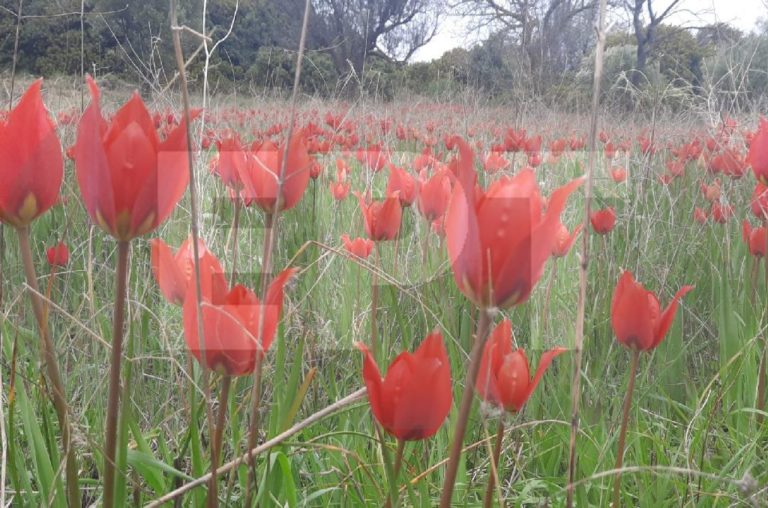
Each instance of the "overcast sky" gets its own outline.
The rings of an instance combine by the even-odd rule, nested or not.
[[[760,18],[768,18],[768,0],[683,0],[677,12],[669,21],[676,24],[685,24],[698,26],[720,21],[729,23],[747,32],[753,29]],[[427,61],[439,58],[442,54],[451,49],[462,46],[466,47],[477,41],[471,35],[466,33],[464,20],[456,17],[447,17],[441,23],[438,33],[430,43],[418,51],[413,57],[413,61]],[[654,0],[659,6],[655,11],[660,11],[668,4],[668,0]]]

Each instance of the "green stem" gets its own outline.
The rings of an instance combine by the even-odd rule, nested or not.
[[[119,413],[119,403],[121,392],[120,375],[122,356],[123,329],[124,323],[128,268],[129,242],[121,239],[118,243],[118,259],[116,275],[116,284],[113,320],[113,339],[111,349],[111,356],[109,380],[109,388],[107,408],[105,445],[104,450],[104,480],[103,507],[108,508],[114,507],[115,467],[117,436]]]
[[[395,460],[392,475],[390,479],[390,495],[385,506],[387,508],[397,508],[399,501],[398,477],[402,466],[403,455],[405,446],[405,440],[397,439],[397,446]]]
[[[67,500],[71,508],[80,506],[80,497],[78,485],[78,471],[75,454],[72,448],[72,437],[71,425],[69,421],[65,387],[61,375],[52,339],[48,328],[45,308],[39,291],[30,242],[28,227],[17,228],[20,250],[27,283],[31,289],[30,297],[40,336],[41,361],[50,383],[51,389],[50,397],[54,405],[62,435],[62,446],[65,462]]]
[[[617,449],[617,457],[616,464],[614,469],[618,470],[622,469],[626,434],[633,395],[640,354],[640,350],[633,349],[627,390],[623,406],[623,414]],[[620,508],[620,501],[621,473],[619,470],[614,479],[613,498],[613,508]]]
[[[490,317],[486,309],[479,309],[480,313],[473,347],[470,356],[470,360],[459,410],[459,414],[454,433],[440,504],[440,508],[450,508],[453,491],[462,451],[462,446],[470,412],[474,398],[474,387],[479,370],[483,350],[487,337],[490,324]]]

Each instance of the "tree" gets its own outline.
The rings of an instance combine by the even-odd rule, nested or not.
[[[532,84],[538,88],[545,87],[551,77],[577,69],[583,56],[589,51],[594,39],[592,27],[595,11],[596,0],[459,0],[456,7],[462,15],[474,20],[471,29],[489,28],[495,32],[501,31],[526,55],[530,74],[533,79]]]
[[[347,74],[350,66],[358,74],[362,72],[366,58],[371,57],[394,62],[406,62],[415,51],[429,42],[435,35],[442,5],[442,0],[313,0],[315,17],[312,21],[318,28],[318,41],[331,55],[338,74]]]
[[[664,20],[674,13],[681,0],[666,0],[666,6],[660,10],[656,10],[659,4],[658,0],[625,0],[625,5],[631,16],[636,43],[636,69],[631,75],[631,82],[637,87],[640,83],[648,62],[651,50],[656,41],[657,33]]]

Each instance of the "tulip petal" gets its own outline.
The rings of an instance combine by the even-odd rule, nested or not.
[[[662,342],[670,327],[674,319],[679,301],[682,297],[694,288],[694,286],[686,285],[677,291],[672,300],[664,310],[655,332],[654,339],[651,349],[657,347]]]
[[[382,376],[374,358],[371,352],[364,344],[358,342],[354,344],[363,354],[363,376],[367,391],[370,406],[376,420],[386,428],[391,427],[391,416],[389,412],[384,411],[384,407],[382,393]]]
[[[649,294],[653,295],[635,281],[631,272],[625,271],[621,276],[613,295],[611,311],[611,321],[613,329],[618,341],[628,347],[643,350],[650,349],[654,339],[652,312],[649,303]]]
[[[472,301],[477,304],[481,303],[483,297],[481,283],[483,261],[481,255],[481,248],[478,221],[472,193],[472,189],[466,189],[461,185],[456,185],[453,192],[445,220],[445,228],[448,254],[458,288]]]
[[[531,382],[528,387],[526,401],[529,399],[543,376],[550,366],[554,358],[567,351],[567,349],[562,347],[557,347],[545,352],[541,357],[535,374]]]
[[[187,287],[187,280],[184,273],[180,269],[174,256],[169,246],[158,237],[150,241],[151,247],[151,262],[153,274],[163,295],[168,302],[180,306],[183,302]]]

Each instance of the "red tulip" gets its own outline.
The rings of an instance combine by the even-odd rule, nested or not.
[[[607,234],[614,228],[616,220],[616,215],[612,207],[606,207],[606,208],[593,212],[590,216],[590,221],[594,231],[599,234]]]
[[[611,169],[611,177],[615,183],[621,183],[625,181],[627,177],[627,173],[625,169],[621,167],[615,167]]]
[[[645,289],[640,283],[636,282],[631,272],[624,271],[618,282],[613,295],[611,310],[611,321],[613,329],[618,341],[626,347],[643,351],[647,351],[655,348],[662,342],[672,323],[677,309],[679,299],[691,290],[694,286],[683,286],[674,296],[668,307],[661,312],[659,301],[654,293]]]
[[[341,239],[346,250],[350,253],[360,258],[367,259],[370,255],[374,246],[374,242],[368,239],[362,238],[356,238],[352,241],[347,234],[343,234]]]
[[[0,183],[0,221],[8,223],[16,227],[24,227],[51,207],[56,203],[63,178],[63,164],[62,149],[53,123],[42,101],[41,94],[42,79],[38,79],[29,88],[4,120],[0,119]]]
[[[175,254],[171,250],[160,238],[156,238],[151,241],[151,264],[153,274],[164,297],[172,304],[182,305],[191,282],[194,278],[194,256],[191,238],[186,239]],[[215,300],[220,300],[227,291],[227,281],[222,267],[218,260],[208,249],[203,241],[198,240],[198,250],[201,288],[204,295],[210,295]]]
[[[694,211],[694,219],[697,223],[702,224],[702,225],[706,223],[708,219],[708,215],[706,211],[706,210],[696,207]]]
[[[366,346],[360,343],[355,344],[364,354],[363,373],[371,409],[376,419],[388,433],[402,440],[418,440],[433,436],[442,424],[450,411],[452,400],[451,373],[448,356],[440,333],[435,332],[427,336],[415,353],[403,352],[392,362],[383,379],[373,356]]]
[[[560,224],[557,234],[555,247],[553,249],[552,255],[556,257],[565,257],[570,250],[582,229],[584,225],[580,224],[574,229],[572,235],[564,224]]]
[[[742,237],[745,243],[747,244],[750,254],[755,257],[764,257],[766,253],[766,227],[752,228],[748,220],[743,220],[743,226]]]
[[[406,207],[411,206],[417,196],[418,188],[415,179],[403,169],[390,164],[390,171],[386,191],[386,195],[394,195],[397,191],[401,206]]]
[[[418,208],[422,215],[429,221],[433,221],[443,216],[447,209],[451,194],[451,175],[447,169],[443,169],[436,172],[433,176],[428,179],[420,181],[420,187],[417,199]]]
[[[75,159],[77,179],[86,209],[94,222],[118,240],[129,240],[153,230],[167,218],[185,191],[189,179],[186,134],[184,124],[171,131],[165,141],[160,141],[152,120],[143,102],[137,93],[116,113],[109,123],[103,119],[100,108],[100,91],[90,75],[87,80],[92,100],[79,122],[75,150]]]
[[[751,198],[751,212],[759,219],[768,220],[768,186],[758,182],[756,185]]]
[[[393,240],[398,234],[400,227],[402,215],[402,211],[397,193],[388,197],[381,201],[368,202],[368,197],[356,192],[360,207],[364,220],[366,233],[371,240],[376,241],[380,241]]]
[[[510,162],[503,158],[499,152],[495,151],[491,151],[486,158],[484,162],[484,168],[486,172],[491,173],[495,173],[499,171],[503,170],[510,166]]]
[[[216,165],[212,169],[215,174],[219,176],[223,183],[230,188],[238,189],[242,186],[240,176],[245,170],[248,164],[249,154],[247,150],[243,148],[239,139],[237,136],[229,136],[217,142],[218,154]]]
[[[206,293],[207,289],[202,287],[202,320],[206,363],[208,368],[224,375],[237,376],[252,373],[257,359],[261,358],[270,347],[276,333],[282,310],[284,285],[295,273],[296,269],[287,269],[277,275],[268,288],[266,302],[261,303],[253,291],[241,285],[237,285],[222,294]],[[190,351],[199,362],[201,358],[198,330],[197,309],[194,285],[190,283],[183,305],[183,317],[185,340]],[[260,330],[262,314],[265,320]]]
[[[533,171],[523,170],[513,177],[504,177],[492,184],[483,196],[475,198],[472,187],[465,191],[465,185],[457,184],[453,192],[445,224],[448,251],[457,285],[470,300],[482,307],[506,307],[524,302],[543,273],[544,265],[556,245],[561,213],[568,197],[583,182],[582,178],[576,179],[554,191],[545,212],[542,211],[543,202]]]
[[[60,242],[53,247],[50,248],[46,251],[48,264],[53,267],[53,266],[60,267],[64,267],[68,264],[69,260],[69,252],[68,248],[64,242]]]
[[[768,186],[768,120],[761,118],[759,123],[759,127],[757,132],[750,144],[750,148],[747,157],[747,163],[750,164],[757,180]]]
[[[712,204],[710,214],[715,223],[724,224],[734,216],[734,210],[732,206],[728,204],[722,204],[718,201]]]
[[[519,412],[530,397],[554,358],[567,350],[559,346],[542,354],[535,376],[531,379],[528,361],[524,349],[513,349],[511,327],[510,320],[504,319],[493,331],[485,344],[477,378],[475,385],[475,389],[479,397],[491,405],[502,407],[509,412]]]
[[[276,146],[272,141],[267,141],[259,146],[252,155],[246,169],[241,175],[244,188],[241,196],[249,203],[254,203],[267,213],[273,213],[277,211],[278,192],[280,173],[283,169],[284,146]],[[310,177],[310,170],[313,160],[310,156],[305,145],[302,133],[294,133],[289,141],[280,196],[279,210],[287,210],[293,208],[300,200],[307,187]]]

